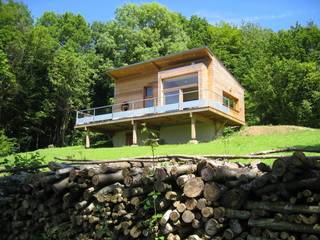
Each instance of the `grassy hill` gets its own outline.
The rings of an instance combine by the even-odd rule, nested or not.
[[[245,154],[263,150],[286,147],[301,147],[320,148],[320,130],[301,128],[275,127],[277,128],[267,127],[253,127],[234,134],[227,138],[220,138],[209,143],[192,144],[161,145],[156,150],[156,155],[179,154],[199,155],[220,154]],[[70,157],[80,159],[94,160],[97,159],[113,159],[138,156],[151,155],[151,151],[149,146],[130,147],[96,148],[86,149],[82,146],[72,146],[74,147],[54,148],[36,150],[43,156],[45,156],[46,161],[52,161],[56,157]],[[26,155],[31,153],[22,153]]]

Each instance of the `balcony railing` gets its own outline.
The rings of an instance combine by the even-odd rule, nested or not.
[[[140,117],[149,115],[173,112],[204,107],[211,107],[228,114],[231,109],[223,105],[223,96],[206,89],[204,90],[189,91],[184,93],[172,94],[169,93],[165,96],[163,96],[163,104],[158,105],[158,97],[137,100],[125,102],[117,104],[88,109],[77,111],[76,120],[76,125],[80,125],[104,121],[109,121],[136,117]]]

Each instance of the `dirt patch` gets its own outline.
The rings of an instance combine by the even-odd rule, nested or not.
[[[292,125],[281,125],[273,126],[275,125],[272,125],[268,126],[253,126],[247,127],[240,132],[240,135],[247,136],[255,136],[262,135],[277,134],[286,133],[295,131],[304,130],[313,130],[313,129],[305,127],[296,126]]]

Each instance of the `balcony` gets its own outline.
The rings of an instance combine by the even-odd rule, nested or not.
[[[108,122],[125,119],[139,118],[152,115],[161,115],[165,113],[172,113],[203,108],[211,108],[225,114],[229,115],[233,110],[223,105],[223,96],[208,90],[193,91],[175,93],[164,96],[164,100],[156,98],[152,98],[130,101],[119,104],[110,105],[101,107],[93,108],[77,111],[76,116],[76,126],[81,127],[79,126],[101,122]],[[163,101],[165,102],[162,104],[158,104]]]

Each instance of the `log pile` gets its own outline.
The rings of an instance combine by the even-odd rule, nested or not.
[[[4,177],[0,181],[0,239],[79,239],[83,240],[96,239],[162,239],[174,240],[185,239],[193,240],[206,239],[235,239],[262,240],[266,239],[311,240],[319,240],[320,230],[320,165],[319,158],[306,156],[301,152],[295,152],[292,156],[277,158],[271,167],[263,163],[242,164],[211,159],[205,157],[181,164],[177,161],[155,163],[151,161],[115,162],[99,164],[67,164],[53,163],[49,164],[50,171],[36,174],[22,174]]]

